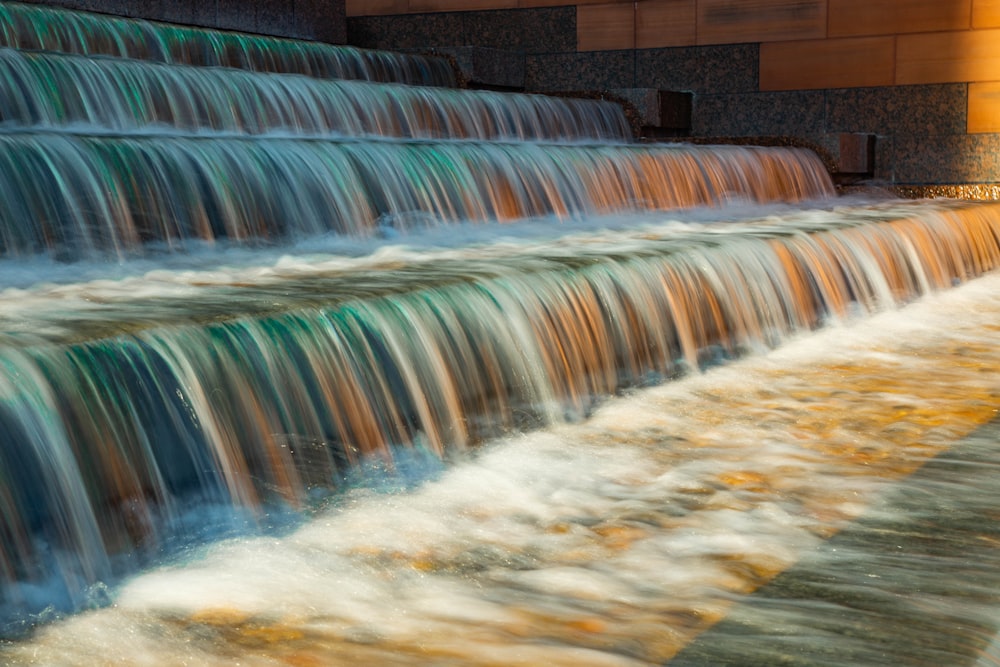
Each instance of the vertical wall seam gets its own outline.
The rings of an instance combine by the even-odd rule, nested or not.
[[[633,5],[633,33],[632,56],[632,76],[631,87],[633,88],[637,87],[637,80],[638,38],[638,0],[634,0]]]
[[[970,92],[971,84],[967,82],[964,83],[965,105],[965,113],[966,117],[965,130],[965,134],[967,137],[970,133]]]
[[[892,63],[893,67],[892,74],[892,86],[898,86],[898,59],[899,58],[898,51],[898,44],[899,34],[892,34],[892,57],[893,61]]]

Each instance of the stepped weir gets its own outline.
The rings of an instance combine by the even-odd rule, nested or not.
[[[0,21],[0,623],[3,664],[413,664],[738,665],[986,664],[998,654],[996,493],[989,479],[1000,459],[992,424],[999,402],[1000,206],[981,202],[840,199],[819,157],[803,149],[635,143],[620,107],[607,102],[458,89],[448,64],[434,59],[182,27],[1,2]]]

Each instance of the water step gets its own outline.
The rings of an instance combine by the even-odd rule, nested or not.
[[[639,210],[660,210],[712,205],[734,200],[747,202],[796,201],[832,195],[830,177],[814,153],[795,149],[738,147],[692,148],[683,146],[587,145],[525,143],[421,142],[155,136],[113,136],[16,132],[0,135],[0,191],[17,194],[0,199],[0,255],[11,257],[43,253],[69,260],[101,256],[133,256],[152,244],[157,250],[180,248],[191,240],[260,243],[330,233],[350,236],[395,235],[413,229],[460,222],[506,221],[546,215],[558,219]]]
[[[6,294],[3,344],[0,351],[0,472],[3,476],[0,573],[10,581],[0,605],[10,610],[33,604],[14,583],[57,578],[72,607],[86,599],[88,583],[111,580],[176,539],[171,532],[192,502],[236,507],[262,518],[274,507],[301,507],[337,487],[349,470],[374,458],[392,464],[398,447],[442,458],[498,434],[584,416],[605,396],[767,348],[829,321],[888,308],[1000,266],[1000,207],[943,205],[931,211],[909,207],[827,212],[791,220],[695,227],[693,235],[669,226],[616,236],[563,240],[531,250],[475,249],[460,261],[430,254],[421,262],[325,274],[320,264],[292,269],[290,275],[204,286],[195,274],[156,295],[156,277],[113,286],[81,286]]]
[[[349,79],[404,83],[410,85],[455,86],[455,74],[450,64],[442,59],[327,44],[176,25],[4,1],[0,6],[0,45],[19,49],[52,51],[92,56],[107,56],[211,67],[228,67],[254,71],[299,74],[320,78]]]
[[[762,281],[779,270],[767,268],[750,248],[768,252],[768,246],[795,246],[808,237],[813,249],[794,261],[809,266],[791,271],[813,275],[811,297],[801,293],[778,312],[769,313],[761,302],[759,315],[737,317],[731,307],[718,317],[736,318],[721,329],[713,326],[701,333],[722,336],[691,345],[681,356],[694,368],[710,348],[722,347],[731,355],[748,344],[734,339],[780,340],[796,329],[810,329],[826,318],[844,318],[856,307],[868,313],[988,272],[994,261],[993,236],[997,207],[938,202],[933,207],[900,201],[834,210],[813,209],[798,215],[782,211],[781,221],[767,222],[773,208],[762,207],[759,218],[723,221],[717,223],[685,222],[683,214],[670,216],[679,228],[658,230],[653,221],[663,216],[643,217],[639,229],[588,233],[549,227],[541,239],[482,246],[482,239],[459,252],[445,250],[383,255],[365,251],[354,259],[327,253],[283,267],[234,264],[217,271],[213,254],[161,259],[168,268],[172,258],[183,268],[95,283],[80,278],[77,285],[61,283],[0,294],[0,343],[12,348],[45,344],[78,344],[156,328],[197,325],[248,318],[262,319],[310,309],[350,308],[353,303],[402,298],[427,291],[439,293],[466,288],[470,283],[494,285],[522,279],[542,281],[544,275],[611,270],[620,265],[671,262],[715,264],[733,261],[746,276],[758,270]],[[740,291],[739,282],[728,268],[710,281],[717,300]],[[884,275],[867,278],[864,265],[877,260]],[[843,264],[844,280],[822,276]],[[767,325],[736,324],[741,319],[767,318]],[[2,274],[5,282],[15,282],[17,268]],[[429,247],[436,248],[443,238],[430,236]],[[747,301],[765,298],[761,292],[744,296]],[[279,247],[270,253],[276,260],[284,254]]]
[[[36,126],[85,125],[121,131],[174,129],[249,134],[276,132],[307,135],[365,135],[447,139],[581,141],[629,141],[632,135],[619,105],[608,102],[561,99],[547,96],[502,94],[486,91],[458,90],[271,74],[148,62],[0,49],[0,124],[7,126]]]

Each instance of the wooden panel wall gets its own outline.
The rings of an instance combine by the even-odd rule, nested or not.
[[[893,85],[894,76],[894,42],[892,37],[859,37],[854,38],[765,43],[761,45],[760,60],[760,89],[769,91],[882,86]]]
[[[628,49],[635,48],[635,13],[633,3],[622,3],[586,5],[577,8],[577,47],[579,51]]]
[[[968,133],[1000,133],[1000,82],[986,82],[969,84],[968,99]]]
[[[795,39],[823,38],[826,33],[827,1],[821,0],[697,0],[697,44],[721,44],[745,42],[760,42]]]
[[[897,38],[897,84],[986,81],[1000,79],[1000,29],[976,30],[902,35]]]
[[[694,45],[696,41],[696,27],[697,13],[696,0],[641,0],[635,4],[636,48],[657,48]]]
[[[972,28],[995,28],[1000,27],[1000,0],[973,0],[972,15]]]
[[[971,0],[829,0],[828,37],[884,35],[917,32],[966,29],[971,27]]]

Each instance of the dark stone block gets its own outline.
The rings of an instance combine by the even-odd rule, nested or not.
[[[390,20],[386,17],[376,16],[362,16],[347,18],[347,42],[352,45],[363,48],[376,49],[383,48],[384,34],[383,26],[388,25]]]
[[[296,22],[295,7],[295,0],[272,0],[257,4],[256,11],[256,32],[269,35],[292,37],[299,36]]]
[[[217,4],[216,0],[205,0],[201,2],[195,0],[192,4],[193,15],[192,24],[205,27],[212,27],[217,25]]]
[[[78,10],[89,11],[87,0],[54,0],[51,2],[46,2],[42,0],[27,0],[27,4],[38,4],[49,5],[72,10]]]
[[[717,95],[695,95],[692,123],[692,134],[696,136],[774,136],[817,137],[825,133],[825,97],[823,91],[792,91]]]
[[[470,87],[477,87],[503,89],[523,89],[525,80],[524,71],[524,53],[470,46],[461,47],[442,47],[431,49],[419,49],[412,52],[426,55],[439,54],[453,60],[459,71],[460,76]]]
[[[310,39],[333,44],[343,44],[347,42],[346,11],[345,0],[294,0],[295,32],[298,37],[305,39]]]
[[[576,37],[576,13],[573,7],[535,9],[451,12],[388,16],[352,17],[347,24],[349,43],[366,48],[387,49],[417,49],[433,47],[473,46],[508,51],[520,51],[531,53],[575,51]]]
[[[1000,134],[978,134],[974,135],[896,135],[893,139],[891,162],[892,166],[892,181],[899,184],[993,183],[1000,182]]]
[[[453,45],[472,45],[510,51],[522,51],[529,53],[571,52],[576,50],[576,13],[573,7],[467,12],[458,13],[461,24],[461,34],[452,37],[463,41],[453,41]]]
[[[660,122],[659,127],[680,130],[690,130],[692,119],[693,96],[690,92],[658,91],[657,98],[659,109]]]
[[[643,49],[636,51],[635,78],[634,87],[640,87],[699,93],[723,93],[752,92],[758,90],[759,66],[759,47],[755,44]]]
[[[820,155],[826,165],[831,172],[835,172],[837,159],[839,152],[839,135],[831,134],[823,134],[823,135],[804,137],[802,144],[814,148]]]
[[[62,8],[211,28],[316,40],[334,43],[346,43],[346,15],[345,0],[269,0],[265,2],[248,2],[244,0],[25,0],[30,3],[57,6]]]
[[[257,32],[256,3],[248,3],[243,0],[216,0],[216,17],[214,27],[221,29],[245,32]]]
[[[874,170],[876,136],[871,134],[845,133],[839,135],[839,157],[837,161],[837,170],[843,174],[873,174]]]
[[[27,4],[38,4],[49,5],[72,10],[86,10],[85,6],[87,3],[83,0],[54,0],[50,1],[40,0],[25,0]]]
[[[135,0],[131,2],[124,2],[118,3],[124,7],[123,12],[115,12],[129,17],[153,20],[162,20],[164,0]]]
[[[849,132],[874,133],[879,135],[928,133],[933,134],[964,134],[966,130],[966,84],[932,85],[827,90],[827,114],[828,132]]]
[[[635,109],[642,127],[676,131],[672,135],[684,134],[691,129],[692,95],[688,93],[642,88],[631,88],[627,89],[611,89],[609,93],[630,103]]]
[[[498,49],[521,50],[525,25],[523,21],[523,13],[514,11],[475,11],[458,13],[461,29],[459,34],[450,36],[453,45],[467,45]]]
[[[82,10],[129,17],[136,17],[141,15],[136,12],[138,8],[134,8],[129,0],[91,0],[90,2],[78,3],[82,6],[77,7]]]
[[[875,146],[875,161],[874,178],[876,181],[889,182],[894,182],[894,170],[895,150],[893,137],[889,136],[887,137],[878,137]]]
[[[417,50],[438,47],[449,47],[477,45],[464,37],[464,25],[461,13],[448,12],[404,16],[362,17],[352,18],[348,24],[350,43],[365,48],[390,50],[409,49]],[[308,0],[296,0],[302,2]]]
[[[579,53],[566,53],[542,55],[527,55],[525,61],[525,89],[538,91],[573,91],[590,90],[597,91],[635,87],[633,75],[635,66],[636,52],[631,50],[624,51],[599,51]]]
[[[165,2],[161,12],[161,20],[170,23],[184,24],[189,25],[194,23],[195,12],[194,8],[195,0],[178,0],[174,2]]]
[[[41,4],[53,6],[76,11],[82,11],[127,16],[131,15],[129,11],[129,3],[124,0],[51,0],[47,1],[43,0],[28,0],[32,4]]]

